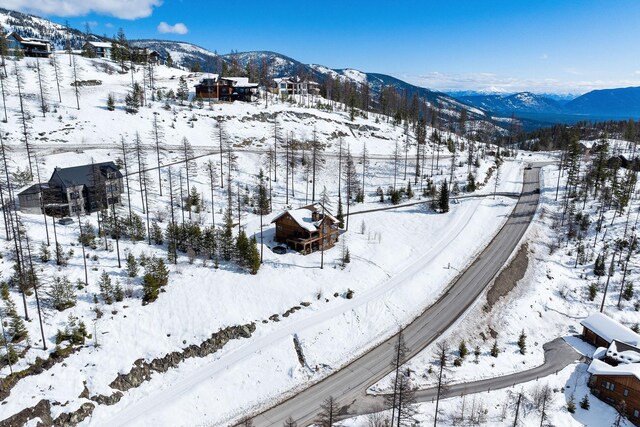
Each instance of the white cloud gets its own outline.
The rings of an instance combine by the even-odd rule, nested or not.
[[[50,0],[4,0],[2,5],[4,8],[39,14],[59,16],[82,16],[91,13],[111,16],[122,19],[132,20],[150,16],[153,12],[153,8],[161,5],[163,0]]]
[[[468,90],[494,92],[506,92],[510,93],[528,91],[539,93],[584,93],[596,89],[613,88],[635,86],[640,86],[640,78],[636,77],[639,73],[637,73],[634,79],[610,80],[578,80],[570,79],[566,80],[552,79],[523,79],[489,73],[456,74],[436,72],[431,72],[419,75],[398,74],[394,76],[415,85],[441,91],[463,91]]]
[[[170,25],[163,21],[158,25],[157,30],[158,32],[163,33],[184,34],[188,34],[188,29],[185,24],[181,23],[177,23],[174,25]]]

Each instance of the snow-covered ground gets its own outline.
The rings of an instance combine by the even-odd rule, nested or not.
[[[486,299],[482,298],[463,320],[442,337],[450,343],[449,364],[446,376],[452,384],[500,376],[532,368],[543,363],[544,357],[542,345],[558,337],[564,337],[581,353],[590,357],[595,348],[573,337],[581,333],[580,320],[599,310],[606,277],[597,278],[592,272],[596,256],[627,232],[627,240],[635,231],[640,201],[634,196],[631,205],[623,215],[614,215],[613,211],[605,212],[602,230],[596,236],[595,227],[599,202],[588,198],[582,210],[582,199],[578,207],[591,218],[591,224],[580,242],[585,246],[586,259],[584,263],[576,263],[576,241],[566,242],[566,229],[561,226],[562,204],[566,174],[561,178],[557,201],[558,165],[550,165],[543,168],[541,199],[537,214],[523,241],[528,243],[529,264],[525,275],[511,292],[497,302],[488,314],[485,310]],[[577,364],[568,367],[554,376],[539,379],[539,383],[548,383],[555,389],[549,421],[552,425],[575,426],[610,426],[616,416],[615,410],[588,393],[586,364]],[[513,425],[514,396],[521,391],[534,390],[536,383],[519,384],[508,390],[495,391],[465,397],[467,410],[472,400],[482,401],[488,412],[486,421],[488,425]],[[622,298],[619,310],[618,303],[623,272],[621,266],[616,266],[604,304],[604,313],[631,328],[640,322],[637,292],[628,300]],[[437,380],[437,367],[434,342],[406,365],[417,374],[412,376],[415,386],[422,388],[433,387]],[[455,425],[453,417],[462,410],[462,398],[445,399],[442,425]],[[419,404],[420,421],[433,422],[434,404]],[[639,273],[637,256],[630,260],[627,282],[637,282]],[[453,360],[459,356],[458,346],[463,339],[470,353],[458,368],[453,365]],[[524,416],[523,425],[540,425],[540,413],[530,409]],[[625,152],[628,143],[611,139],[610,144],[613,152]],[[383,392],[389,389],[389,376],[371,388],[371,392]],[[521,355],[517,343],[521,331],[526,333],[526,355]],[[585,412],[578,404],[585,394],[589,394],[591,409]],[[367,425],[368,417],[359,417],[344,424],[350,426]],[[591,302],[588,296],[588,285],[594,282],[598,284],[596,297]],[[567,413],[566,405],[572,394],[578,411],[574,414]],[[489,354],[494,341],[493,332],[501,352],[497,358]],[[535,155],[523,157],[529,161],[544,160]],[[476,363],[474,353],[476,345],[481,351]],[[508,402],[507,416],[503,417],[504,402]]]
[[[55,330],[63,329],[70,314],[84,321],[91,336],[83,348],[41,375],[21,379],[0,408],[0,419],[45,399],[67,404],[52,406],[53,416],[75,410],[88,399],[78,397],[86,385],[90,395],[114,393],[109,385],[119,373],[127,373],[138,358],[149,360],[203,341],[223,327],[255,322],[258,327],[251,338],[232,341],[216,354],[200,359],[190,359],[130,391],[113,407],[98,405],[86,425],[224,425],[327,375],[390,334],[421,312],[491,239],[516,204],[513,198],[490,196],[453,203],[448,214],[434,214],[425,204],[352,216],[347,233],[340,237],[351,253],[351,263],[340,269],[341,245],[324,253],[325,269],[320,269],[320,253],[304,256],[291,252],[278,256],[265,247],[264,263],[256,277],[242,272],[231,263],[222,263],[218,270],[198,260],[190,265],[183,253],[176,267],[171,267],[170,284],[155,303],[141,306],[141,278],[128,278],[124,270],[118,268],[113,239],[106,251],[100,238],[95,249],[87,248],[88,285],[77,291],[78,305],[62,312],[44,307],[44,327],[48,350],[44,352],[37,321],[27,322],[32,346],[12,369],[20,370],[55,348]],[[76,110],[67,55],[59,55],[62,101],[58,103],[52,65],[42,60],[51,111],[44,117],[37,112],[40,102],[34,60],[26,59],[17,64],[23,73],[32,153],[36,153],[41,179],[46,181],[55,167],[118,159],[122,154],[118,146],[122,134],[128,147],[137,131],[143,140],[149,166],[156,165],[150,122],[156,114],[165,134],[161,163],[181,162],[180,140],[186,136],[194,147],[199,173],[190,179],[210,207],[209,182],[202,166],[209,159],[219,168],[219,154],[205,155],[218,147],[214,117],[225,117],[225,138],[236,146],[239,166],[232,178],[242,187],[254,188],[259,169],[264,167],[264,153],[273,140],[273,127],[264,117],[277,112],[281,143],[288,136],[309,141],[315,129],[329,156],[316,184],[316,195],[326,187],[336,209],[338,180],[337,146],[340,136],[357,158],[365,142],[372,157],[365,181],[365,203],[350,206],[355,211],[381,207],[374,190],[393,184],[391,155],[395,141],[404,142],[404,130],[374,115],[351,122],[347,111],[326,111],[290,103],[220,104],[189,107],[152,101],[135,115],[126,114],[120,107],[132,75],[104,72],[107,66],[119,68],[110,61],[77,59],[82,80],[101,79],[102,85],[81,89],[80,110]],[[57,227],[58,239],[66,251],[74,249],[67,268],[35,261],[44,293],[55,276],[84,281],[84,272],[77,223]],[[27,167],[15,81],[5,79],[9,121],[0,125],[6,143],[11,147],[10,172]],[[102,270],[134,295],[110,306],[95,299]],[[263,219],[265,243],[272,247],[273,227],[269,221],[285,207],[284,166],[279,167],[278,181],[273,183],[274,212]],[[522,184],[522,169],[527,159],[504,163],[497,192],[518,192]],[[167,170],[162,168],[163,197],[159,196],[156,171],[151,171],[150,213],[166,210],[169,204]],[[159,66],[156,70],[156,87],[176,90],[180,74],[193,86],[199,76]],[[21,214],[36,254],[46,235],[42,216]],[[120,240],[121,253],[166,257],[166,247]],[[311,194],[301,166],[294,177],[295,196],[290,195],[289,206],[298,207],[311,201]],[[260,233],[260,219],[248,207],[242,210],[241,225],[249,236]],[[443,144],[434,177],[436,184],[449,179],[451,161]],[[5,281],[11,274],[10,242],[2,241],[1,278]],[[494,161],[479,151],[480,167],[470,167],[482,184]],[[221,224],[226,191],[216,186],[214,200],[217,226]],[[462,187],[467,177],[466,152],[456,161],[455,179]],[[132,208],[144,219],[136,176],[131,179]],[[308,366],[300,367],[293,344],[294,335],[300,340]],[[407,180],[413,180],[415,145],[408,154]],[[118,107],[113,113],[106,109],[107,94],[114,93]],[[209,225],[212,216],[208,208],[193,218]],[[479,193],[490,194],[494,188],[495,172]],[[312,303],[287,317],[281,315],[302,302]],[[402,158],[398,173],[398,185],[406,185]],[[35,300],[28,296],[28,311],[33,318],[36,312]],[[422,181],[414,186],[415,201],[421,198]],[[20,309],[21,296],[13,289],[10,295]],[[430,173],[433,161],[427,157],[423,173]],[[272,314],[280,314],[280,322],[267,321]],[[97,223],[95,214],[82,220]],[[426,156],[434,153],[429,143]],[[141,82],[140,70],[133,77]],[[345,298],[350,288],[354,298]]]

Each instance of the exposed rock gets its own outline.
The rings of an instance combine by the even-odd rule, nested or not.
[[[21,411],[2,421],[0,421],[0,427],[20,427],[25,425],[28,421],[39,417],[41,421],[40,425],[47,427],[53,425],[53,421],[50,412],[50,401],[42,399],[34,407],[26,408]]]
[[[255,323],[243,325],[228,327],[221,330],[214,334],[208,339],[199,345],[191,345],[179,352],[173,352],[168,354],[163,357],[154,359],[148,362],[143,359],[139,359],[134,362],[134,366],[128,374],[119,374],[116,378],[110,385],[111,387],[121,391],[126,391],[132,388],[137,387],[144,382],[150,380],[151,376],[154,372],[164,373],[171,368],[177,367],[179,363],[188,358],[197,357],[204,357],[219,350],[232,339],[249,338],[256,329]]]
[[[119,402],[123,396],[123,392],[117,391],[109,396],[102,395],[98,395],[90,397],[90,401],[91,400],[101,405],[105,405],[110,406],[115,404]]]
[[[57,427],[74,427],[81,422],[86,418],[91,415],[96,406],[92,403],[87,402],[82,404],[79,409],[73,412],[69,413],[63,413],[57,418],[53,421],[53,425]]]

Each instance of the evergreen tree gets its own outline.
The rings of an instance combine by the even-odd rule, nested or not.
[[[127,273],[130,278],[137,277],[138,273],[138,265],[137,261],[135,257],[132,253],[128,253],[126,261],[127,267]]]
[[[438,207],[441,213],[447,213],[449,210],[449,197],[447,181],[446,178],[440,188],[439,194]]]
[[[180,105],[183,105],[184,101],[187,101],[189,96],[189,89],[186,81],[184,77],[185,76],[180,76],[179,81],[179,85],[176,94],[177,99],[180,101]]]
[[[0,290],[0,294],[4,302],[3,317],[8,317],[9,319],[7,326],[8,341],[15,343],[28,338],[28,332],[22,319],[18,314],[16,306],[12,299],[10,297],[8,285],[6,283],[2,283]]]
[[[249,251],[249,241],[243,229],[238,234],[236,241],[236,255],[237,261],[241,266],[245,267],[248,265],[247,263]]]
[[[61,311],[76,305],[76,297],[75,290],[69,279],[66,277],[56,277],[53,278],[53,282],[47,295],[51,299],[51,304],[56,310]]]
[[[495,340],[490,351],[491,356],[497,358],[500,352],[500,350],[497,343],[497,340]]]
[[[106,304],[113,304],[113,288],[112,284],[111,279],[108,274],[105,270],[103,270],[100,277],[99,282],[99,286],[100,294],[102,298]]]
[[[517,343],[519,348],[520,354],[524,355],[526,352],[526,339],[527,337],[524,331],[525,330],[522,330]]]
[[[167,53],[166,64],[169,68],[173,67],[173,60],[170,54],[171,53]]]
[[[468,348],[467,348],[465,340],[461,340],[461,341],[458,348],[460,357],[464,359],[468,354]]]
[[[115,100],[113,94],[109,93],[107,100],[107,109],[110,111],[114,111],[115,109]]]
[[[341,198],[339,194],[338,201],[338,205],[336,218],[338,221],[338,225],[340,229],[344,228],[344,216],[342,203]]]
[[[233,225],[232,213],[230,208],[228,208],[225,213],[224,218],[224,227],[221,234],[220,239],[220,248],[222,257],[225,261],[229,261],[233,258],[234,252]]]
[[[583,398],[580,402],[580,407],[585,410],[589,410],[590,406],[590,404],[588,394],[585,394]]]
[[[599,254],[596,259],[594,266],[594,275],[601,277],[605,275],[605,269],[606,271],[605,262],[605,258],[603,254]]]
[[[251,274],[253,275],[257,274],[261,264],[260,259],[260,253],[258,249],[257,242],[254,235],[250,240],[247,257],[247,265]]]
[[[471,173],[468,174],[466,190],[468,192],[472,192],[476,191],[476,184],[474,175]]]

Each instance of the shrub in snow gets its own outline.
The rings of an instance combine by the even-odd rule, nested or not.
[[[491,356],[495,357],[497,358],[500,352],[500,351],[497,344],[497,340],[495,340],[493,345],[490,351]]]
[[[589,410],[590,406],[590,404],[588,394],[585,394],[585,395],[583,398],[580,402],[580,407],[585,410]]]

